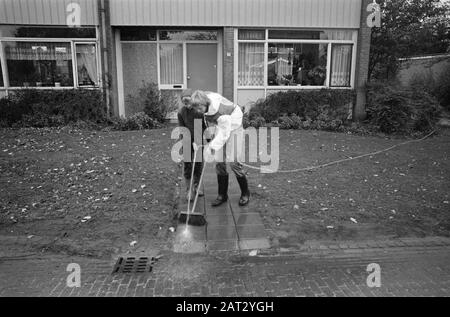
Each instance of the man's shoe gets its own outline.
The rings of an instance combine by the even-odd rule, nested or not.
[[[246,176],[241,176],[243,177],[237,177],[237,180],[241,190],[241,196],[239,202],[239,206],[244,206],[248,205],[250,198],[250,192],[248,188],[248,182]]]
[[[227,201],[228,199],[228,190],[229,176],[227,175],[217,175],[218,185],[218,196],[215,201],[212,202],[212,207],[217,207],[221,205]]]
[[[216,200],[211,203],[212,207],[217,207],[221,205],[226,202],[227,202],[228,198],[227,196],[218,195],[216,199]]]
[[[242,195],[244,196],[241,196],[239,202],[239,206],[247,206],[249,203],[250,197],[246,195]]]

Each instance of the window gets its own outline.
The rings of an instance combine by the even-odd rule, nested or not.
[[[309,44],[269,43],[268,56],[268,86],[325,86],[327,74],[327,44]]]
[[[160,85],[183,85],[184,81],[183,64],[183,44],[160,44]]]
[[[121,40],[124,41],[155,41],[157,40],[156,29],[144,27],[124,27],[126,28],[121,28],[120,33],[121,31]]]
[[[161,41],[200,41],[204,40],[217,41],[217,31],[160,31],[159,36]]]
[[[72,65],[71,43],[39,42],[4,42],[5,52],[9,77],[10,86],[15,87],[49,87],[70,86],[74,85]]]
[[[239,49],[238,82],[239,86],[264,86],[264,44],[256,43],[239,43]]]
[[[321,34],[323,34],[323,31],[319,31],[299,30],[269,30],[269,39],[319,39],[321,38]]]
[[[238,46],[237,87],[244,89],[276,89],[296,89],[312,87],[336,87],[341,88],[352,87],[354,49],[357,41],[358,31],[347,29],[324,29],[320,30],[296,29],[239,29],[238,34]]]
[[[76,44],[77,75],[78,82],[78,86],[82,87],[85,86],[98,86],[97,61],[96,52],[96,48],[95,44]]]
[[[265,30],[239,30],[239,32],[238,36],[239,40],[265,40]]]
[[[330,87],[350,87],[351,85],[352,53],[353,49],[353,45],[345,45],[333,44],[332,49],[331,72],[331,78]]]
[[[74,28],[64,27],[42,27],[26,26],[0,25],[0,37],[6,37],[29,38],[89,38],[96,39],[96,29],[87,27]]]

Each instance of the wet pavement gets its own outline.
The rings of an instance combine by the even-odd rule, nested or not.
[[[228,202],[218,207],[211,207],[211,202],[217,197],[217,179],[213,163],[206,166],[203,182],[204,197],[199,197],[194,213],[204,214],[207,224],[202,227],[186,226],[182,223],[178,226],[174,244],[174,251],[180,253],[195,253],[211,251],[231,251],[261,249],[266,249],[270,247],[268,236],[263,224],[261,216],[256,210],[252,209],[252,205],[244,207],[239,206],[240,190],[236,179],[234,175],[230,172],[229,194],[229,198]],[[187,210],[188,207],[183,194],[180,198],[179,210]],[[185,188],[181,188],[181,193],[185,193]]]

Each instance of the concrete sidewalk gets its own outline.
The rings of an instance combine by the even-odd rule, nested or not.
[[[229,197],[228,202],[216,208],[211,207],[211,202],[217,197],[217,178],[213,164],[207,164],[203,180],[204,197],[199,197],[195,212],[204,214],[208,225],[201,227],[197,227],[189,226],[190,237],[186,237],[185,231],[186,227],[184,224],[179,224],[174,242],[174,251],[181,253],[196,253],[210,251],[233,251],[242,250],[265,249],[270,247],[269,240],[260,215],[258,211],[253,208],[251,203],[245,207],[240,207],[238,203],[240,196],[240,188],[234,175],[230,170]],[[182,188],[180,197],[179,210],[187,210],[187,203],[184,196],[185,188]]]

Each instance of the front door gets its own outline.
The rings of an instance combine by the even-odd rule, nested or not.
[[[187,87],[193,90],[202,90],[206,91],[217,92],[217,62],[218,58],[217,51],[217,44],[191,43],[187,44]]]

